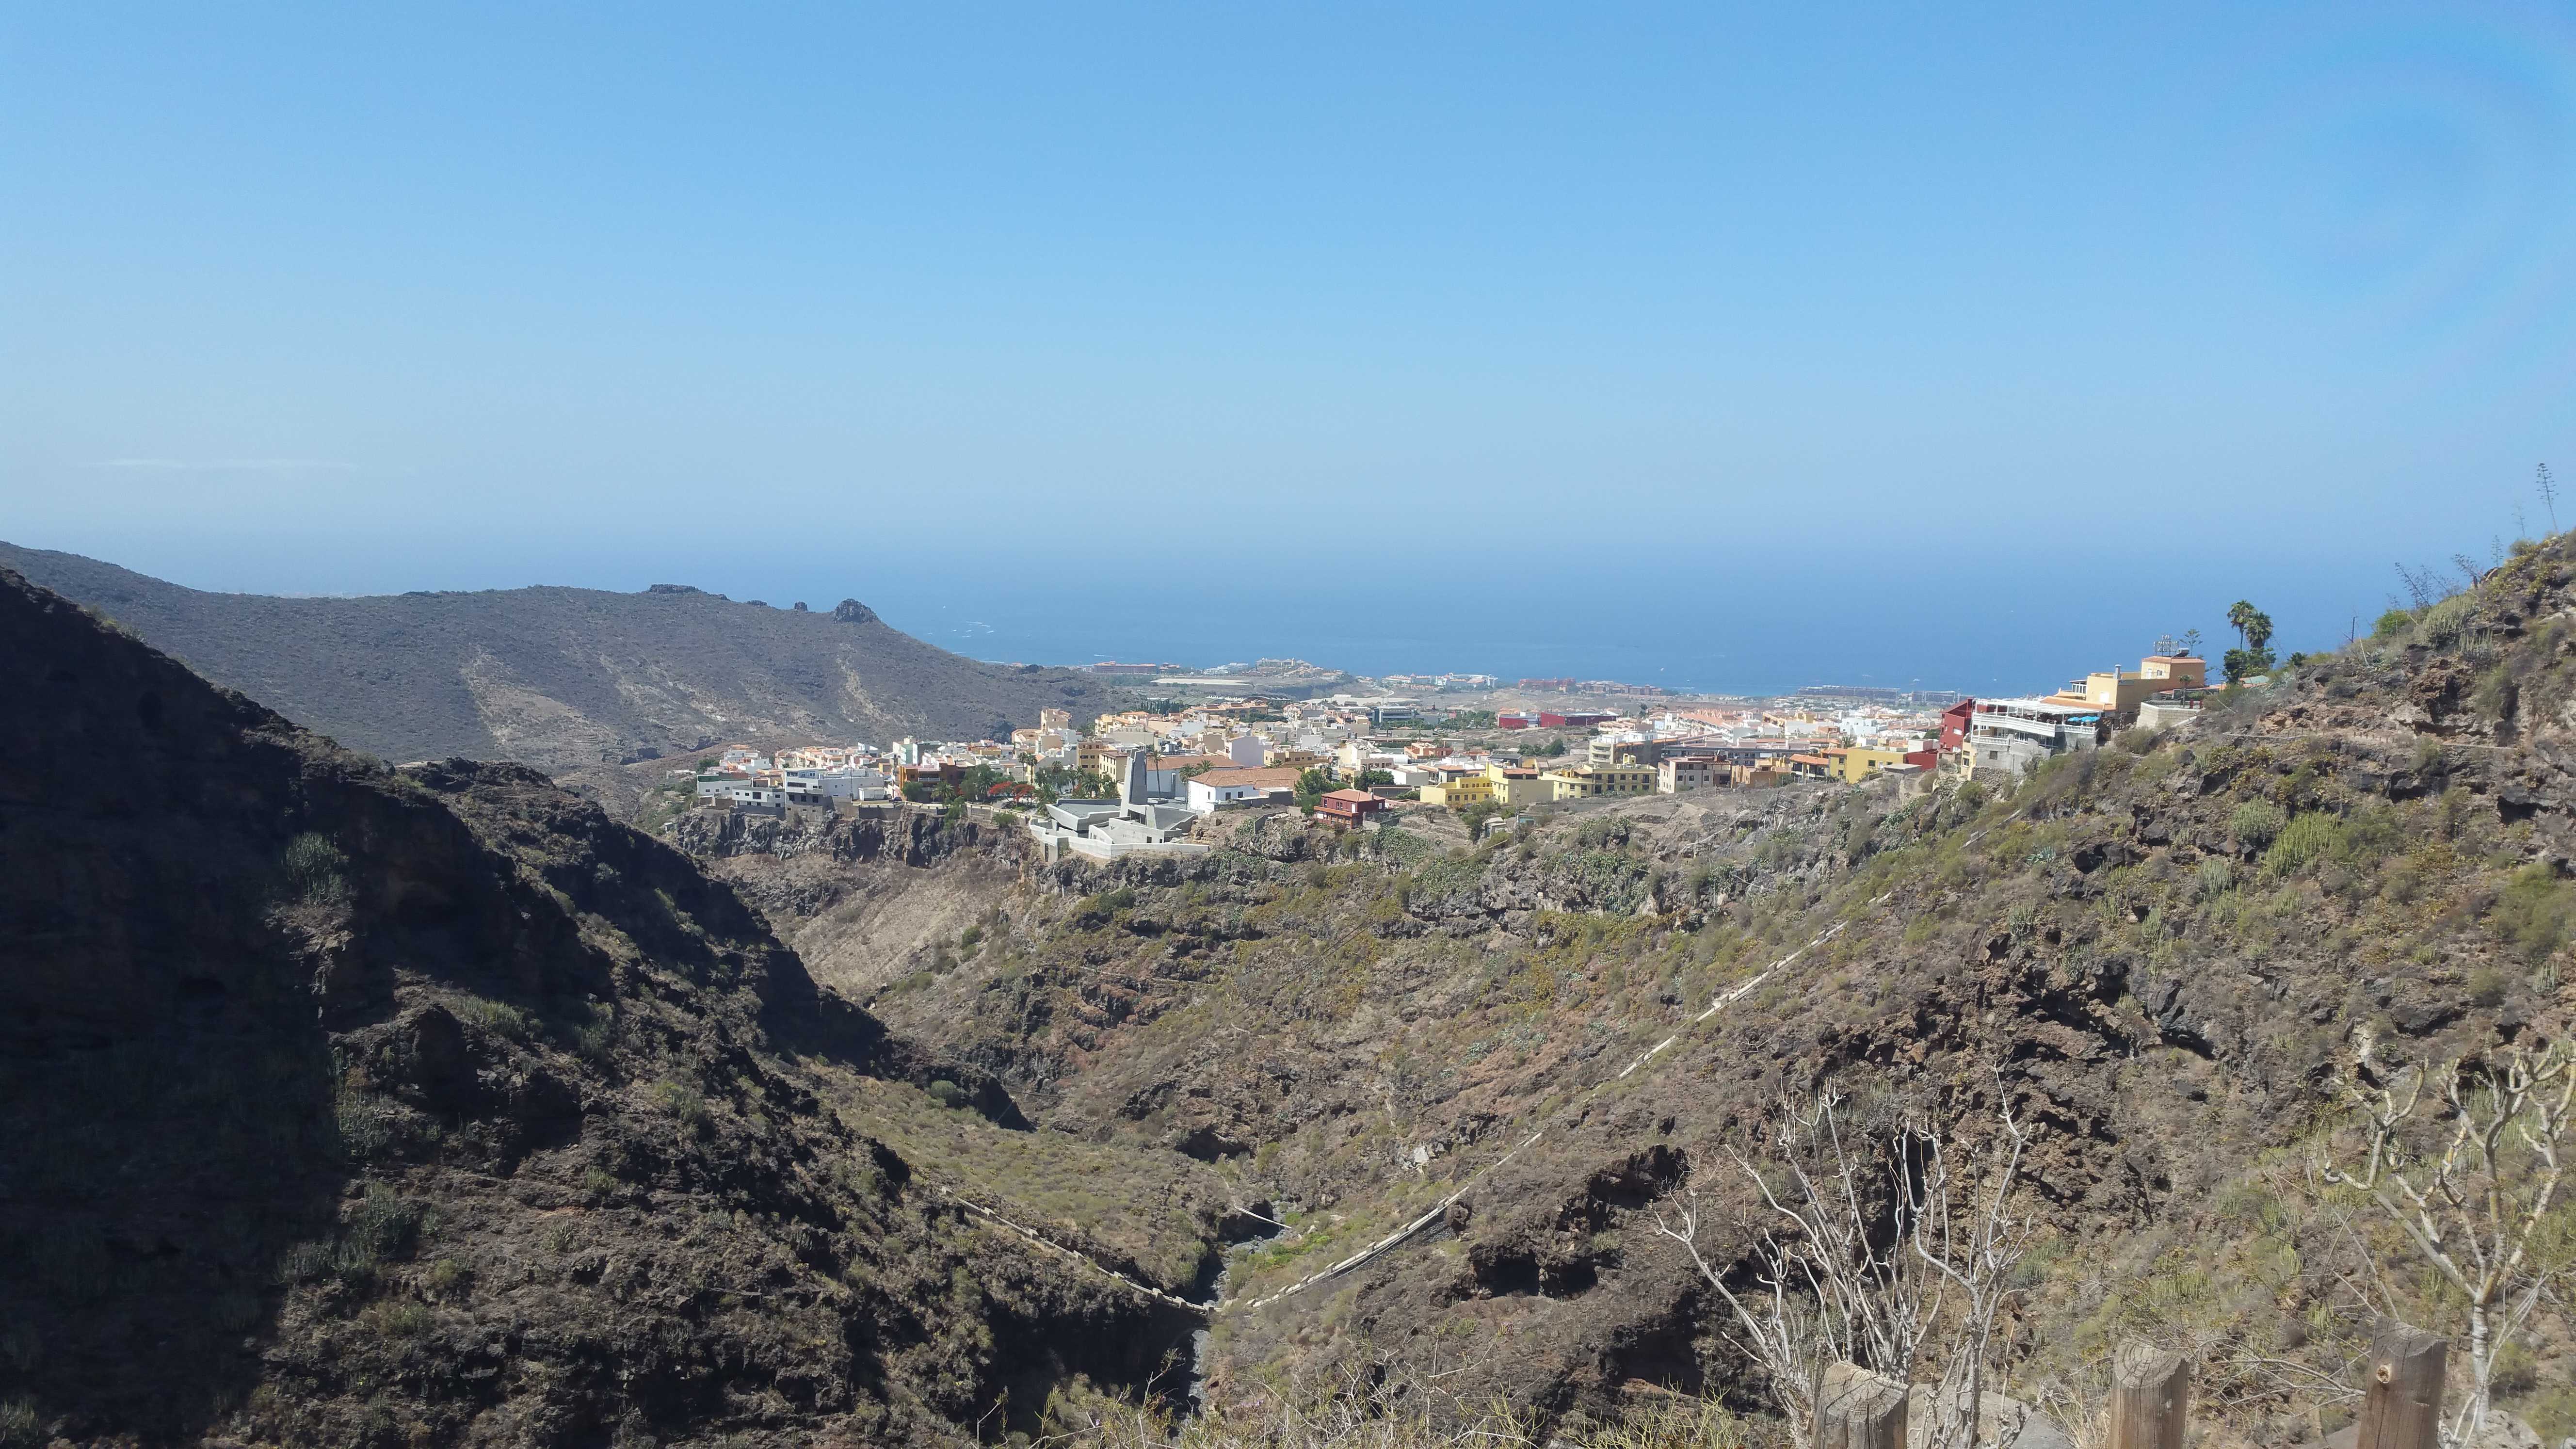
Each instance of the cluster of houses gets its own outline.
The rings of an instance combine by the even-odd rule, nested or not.
[[[1796,700],[1786,707],[1668,709],[1628,716],[1573,711],[1507,712],[1496,716],[1501,729],[1593,730],[1579,751],[1514,755],[1467,749],[1404,728],[1420,713],[1409,699],[1342,695],[1315,701],[1222,700],[1173,711],[1101,715],[1082,730],[1065,711],[1049,710],[1005,741],[940,743],[901,739],[879,752],[862,745],[783,748],[771,759],[748,747],[730,747],[695,776],[699,799],[737,809],[840,808],[890,798],[924,782],[951,787],[979,778],[986,803],[1034,803],[1040,782],[1096,781],[1095,798],[1054,798],[1030,822],[1051,854],[1189,853],[1204,848],[1188,839],[1195,821],[1229,808],[1290,804],[1313,771],[1340,787],[1321,791],[1311,805],[1318,820],[1353,827],[1385,815],[1395,801],[1514,814],[1534,806],[1605,797],[1775,786],[1803,779],[1857,784],[1873,777],[2015,778],[2049,756],[2098,747],[2117,727],[2166,723],[2195,711],[2207,690],[2205,661],[2191,654],[2152,654],[2134,671],[2095,672],[2048,696],[1960,700],[1935,713],[1892,705]]]
[[[729,747],[696,774],[695,789],[699,801],[776,810],[791,805],[832,807],[839,801],[884,800],[892,791],[878,757],[861,746],[817,746],[780,749],[773,759],[748,746]]]
[[[1376,756],[1398,785],[1418,789],[1421,801],[1458,808],[1486,805],[1505,810],[1605,795],[1673,793],[1723,786],[1760,787],[1807,779],[1855,784],[1881,774],[1962,780],[1979,777],[2014,779],[2053,755],[2098,747],[2116,728],[2168,724],[2196,712],[2208,691],[2205,659],[2189,654],[2147,655],[2137,671],[2097,671],[2045,696],[1959,700],[1936,713],[1914,713],[1888,705],[1854,706],[1836,713],[1810,708],[1686,709],[1633,718],[1570,711],[1499,714],[1503,729],[1594,729],[1580,761],[1470,756],[1423,762]]]
[[[2054,755],[2096,748],[2115,730],[2128,727],[2154,728],[2186,719],[2199,710],[2209,691],[2204,658],[2188,654],[2157,654],[2144,657],[2139,670],[2094,672],[2047,696],[1961,701],[1946,714],[1940,768],[1961,779],[1995,775],[2010,780]]]

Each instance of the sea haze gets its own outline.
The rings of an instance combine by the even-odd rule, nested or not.
[[[154,531],[124,549],[73,536],[13,540],[81,553],[194,588],[262,593],[367,594],[557,584],[628,592],[670,581],[784,608],[799,600],[818,610],[857,597],[895,627],[969,658],[1078,666],[1108,659],[1207,666],[1266,657],[1296,657],[1358,673],[1465,671],[1517,678],[1573,676],[1723,693],[1770,694],[1826,682],[2003,694],[2056,687],[2078,672],[2134,663],[2163,634],[2198,628],[2212,652],[2227,645],[2226,606],[2248,596],[2277,620],[2280,653],[2336,647],[2392,603],[2395,572],[2322,544],[2252,564],[2184,542],[2145,557],[2118,537],[2029,557],[1952,546],[1755,549],[1721,541],[1699,555],[1676,539],[1650,540],[1624,560],[1478,548],[1410,556],[1405,538],[1378,536],[1342,551],[1322,541],[1215,556],[1194,552],[1187,533],[1121,542],[1005,543],[988,552],[889,548],[863,532],[787,548],[756,540],[685,549],[650,539],[494,534],[477,555],[375,542],[336,547],[279,530],[210,550],[201,539]]]
[[[2076,673],[2136,663],[2162,633],[2198,628],[2212,649],[2225,646],[2224,609],[2248,589],[2233,569],[2187,557],[2105,573],[2090,559],[2046,561],[1863,559],[1651,571],[1551,566],[1503,559],[1469,574],[1408,564],[1350,575],[1279,578],[1262,566],[1185,568],[1158,579],[1054,579],[1015,571],[928,580],[888,559],[855,588],[896,627],[975,658],[1032,663],[1171,662],[1197,667],[1283,655],[1366,674],[1456,670],[1516,678],[1574,676],[1723,693],[1774,693],[1825,682],[2004,694],[2055,687]],[[2349,562],[2283,560],[2268,569],[2257,601],[2280,621],[2279,650],[2332,647],[2386,606],[2387,584]]]

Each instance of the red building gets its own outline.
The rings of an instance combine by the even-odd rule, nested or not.
[[[1497,715],[1497,727],[1506,730],[1517,730],[1533,727],[1534,721],[1530,716],[1514,713],[1502,713]]]
[[[1588,727],[1605,722],[1616,717],[1606,712],[1582,712],[1560,713],[1542,711],[1538,717],[1539,726],[1546,728],[1573,727]]]
[[[1364,790],[1345,790],[1329,791],[1319,798],[1318,818],[1343,826],[1357,825],[1388,809],[1388,802]]]
[[[1972,697],[1959,701],[1942,712],[1938,750],[1944,753],[1964,746],[1974,715],[1976,702]]]

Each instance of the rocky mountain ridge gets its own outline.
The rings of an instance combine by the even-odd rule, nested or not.
[[[303,731],[13,575],[0,572],[0,650],[18,684],[0,702],[0,1141],[0,1432],[9,1443],[558,1444],[942,1443],[1043,1426],[1051,1405],[1164,1386],[1192,1320],[1090,1268],[1085,1253],[1187,1287],[1214,1250],[1224,1206],[1185,1157],[1104,1152],[1027,1126],[995,1078],[900,1039],[813,979],[730,889],[525,767],[447,761],[397,771]],[[1153,1201],[998,1203],[1071,1251],[1033,1243],[960,1205],[964,1190],[1088,1179],[1113,1166]]]
[[[691,587],[663,585],[635,594],[553,587],[348,598],[288,598],[191,590],[88,558],[0,543],[0,565],[116,621],[203,674],[349,746],[394,761],[463,757],[524,762],[554,774],[679,753],[737,738],[883,742],[904,735],[975,739],[1035,724],[1040,708],[1062,708],[1082,720],[1117,704],[1115,692],[1084,671],[988,664],[960,657],[892,629],[856,599],[817,611],[736,602]]]

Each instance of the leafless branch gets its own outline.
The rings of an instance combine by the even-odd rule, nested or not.
[[[2321,1157],[2316,1168],[2324,1184],[2352,1189],[2404,1234],[2424,1261],[2466,1300],[2470,1392],[2444,1431],[2446,1442],[2459,1444],[2483,1429],[2491,1407],[2495,1359],[2524,1328],[2558,1270],[2534,1251],[2565,1172],[2563,1153],[2576,1113],[2576,1054],[2557,1044],[2535,1051],[2516,1044],[2481,1062],[2454,1061],[2440,1072],[2439,1106],[2423,1113],[2432,1071],[2414,1067],[2371,1082],[2366,1050],[2344,1090],[2367,1147],[2359,1164],[2344,1167]]]

